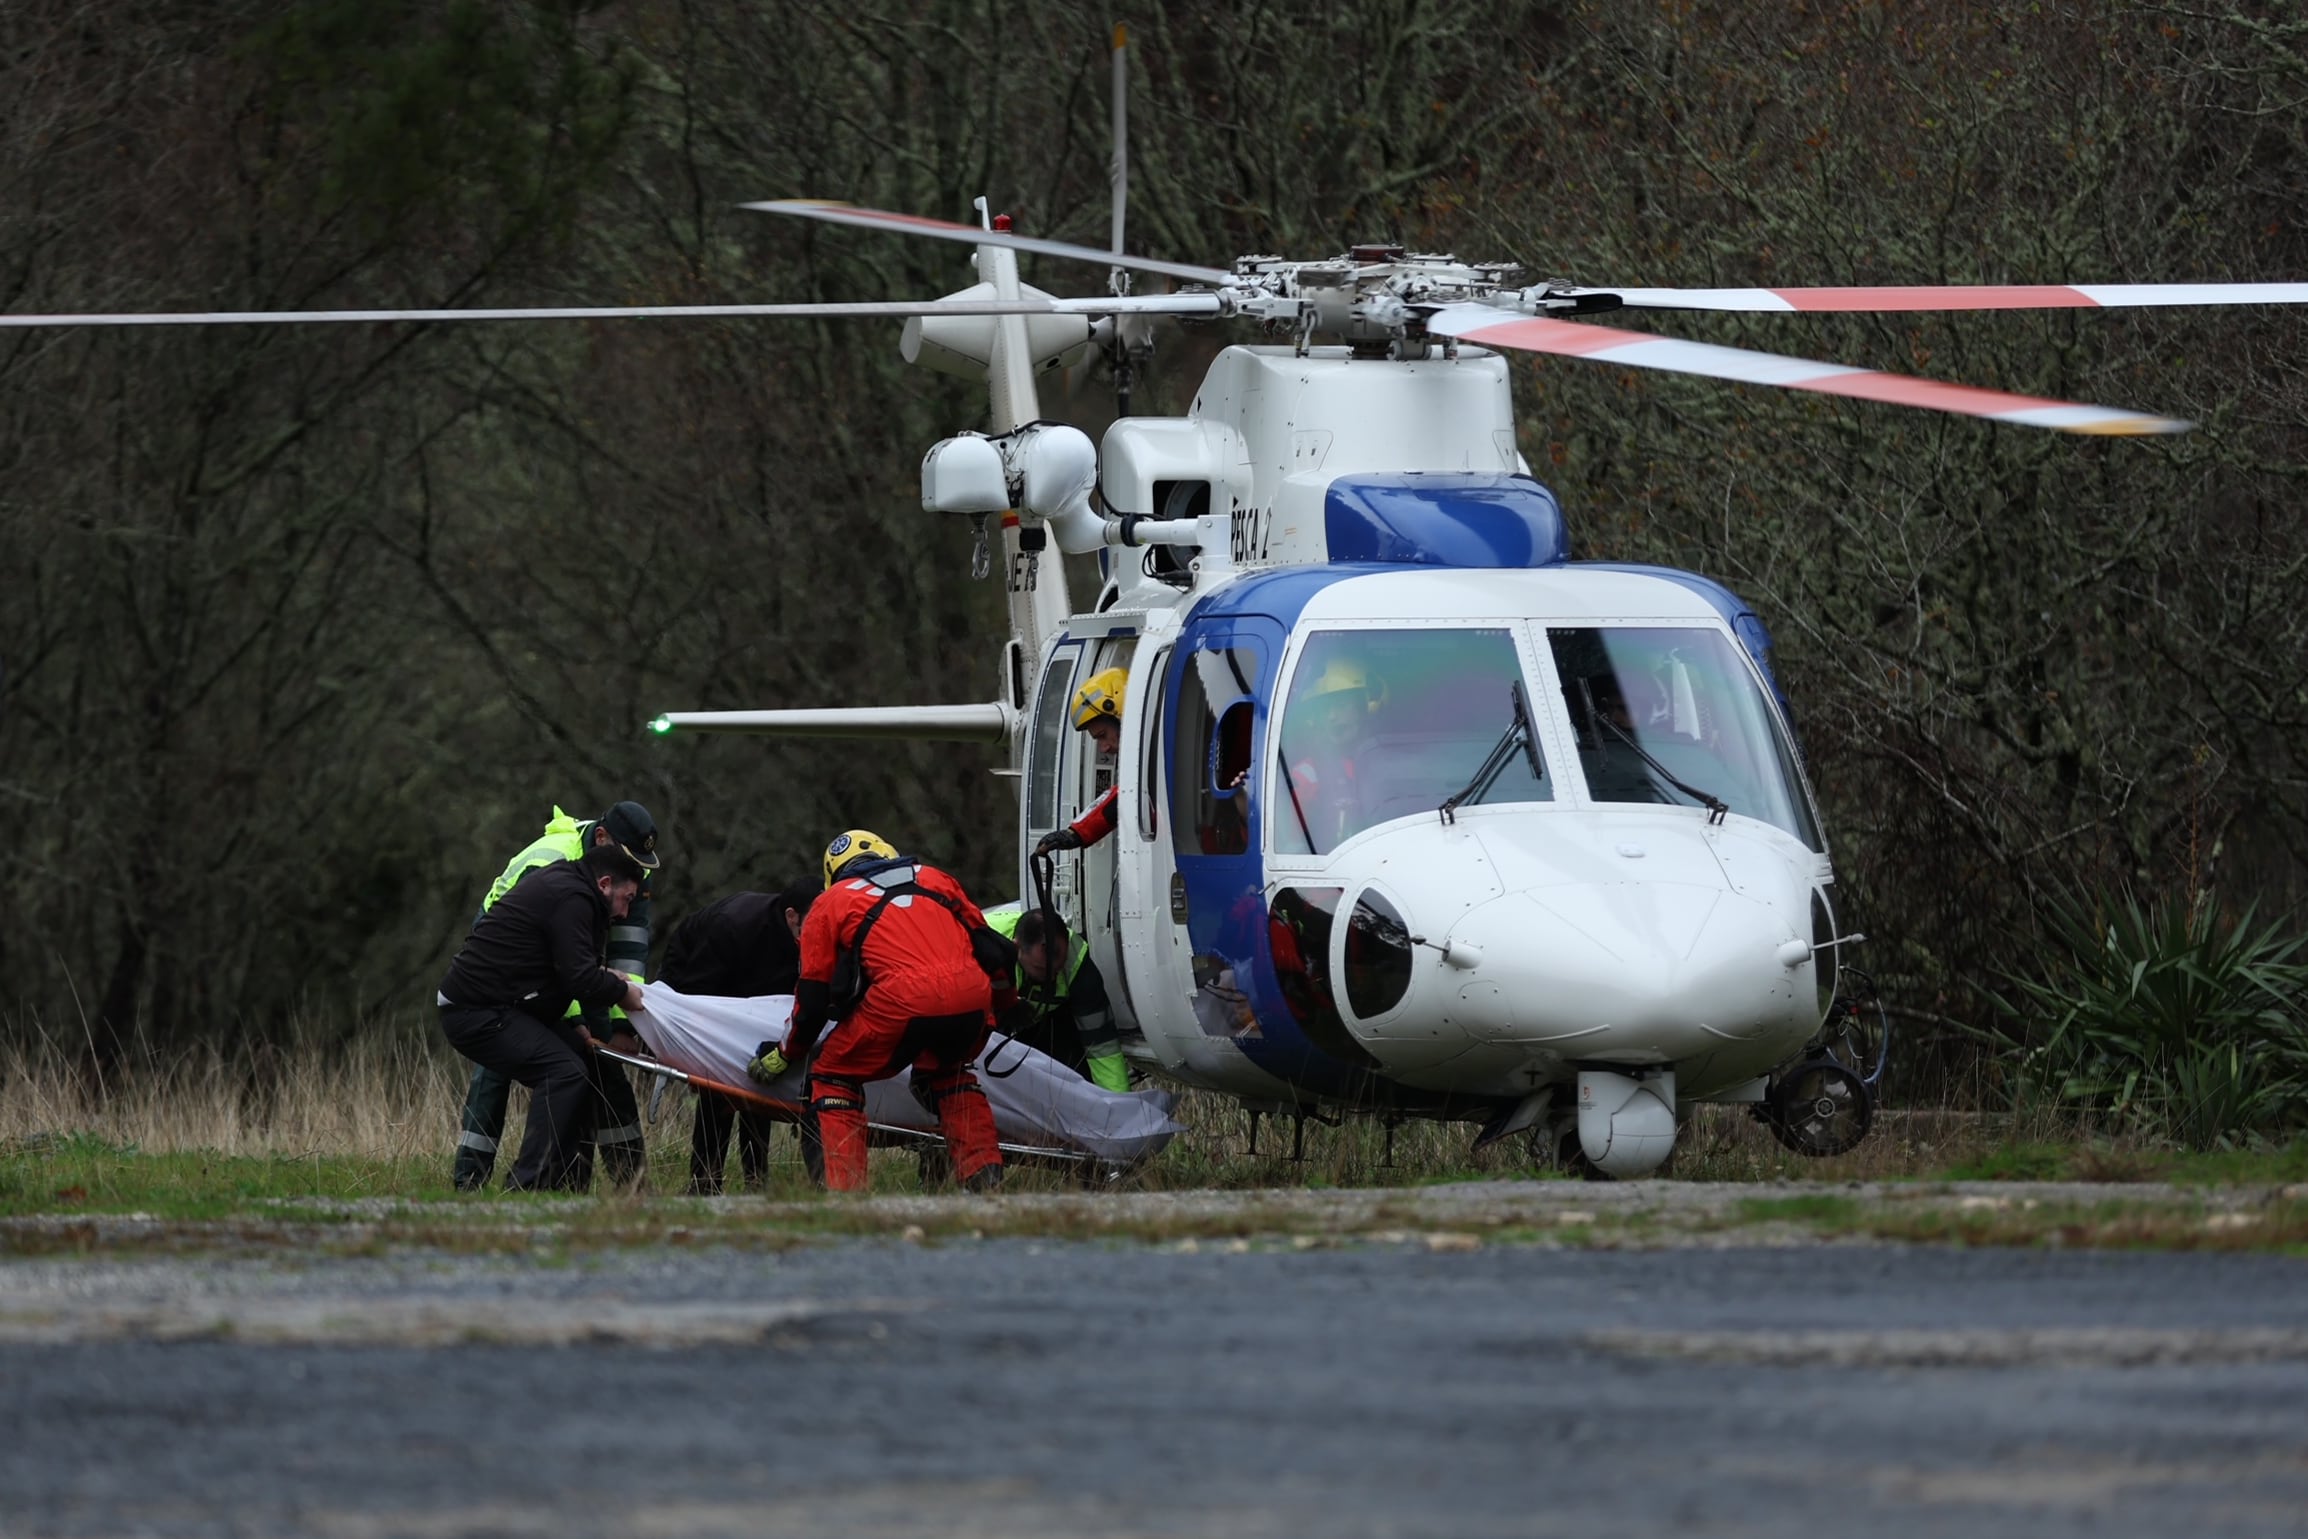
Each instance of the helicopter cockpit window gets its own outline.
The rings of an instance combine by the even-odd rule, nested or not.
[[[1597,802],[1632,802],[1700,806],[1717,799],[1730,811],[1781,827],[1817,852],[1825,850],[1790,744],[1755,675],[1729,637],[1710,629],[1674,627],[1550,628],[1548,635],[1589,792]]]
[[[1382,822],[1413,815],[1432,816],[1440,804],[1468,786],[1514,718],[1511,686],[1525,683],[1513,636],[1505,627],[1318,631],[1306,638],[1283,712],[1279,759],[1268,804],[1276,853],[1325,854],[1347,839]],[[1529,758],[1518,752],[1489,786],[1462,806],[1552,800],[1550,779],[1532,775]]]
[[[1241,854],[1249,848],[1249,776],[1254,720],[1254,694],[1261,659],[1253,646],[1238,644],[1232,647],[1200,647],[1189,655],[1179,698],[1177,741],[1173,761],[1173,840],[1179,855]]]

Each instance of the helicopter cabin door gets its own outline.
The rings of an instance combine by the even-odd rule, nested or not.
[[[1066,824],[1075,814],[1066,810],[1074,798],[1068,787],[1069,751],[1074,749],[1068,711],[1085,647],[1078,641],[1061,637],[1048,653],[1035,695],[1029,731],[1024,794],[1020,808],[1022,835],[1019,847],[1018,894],[1027,909],[1038,905],[1029,856],[1040,837]],[[1073,860],[1057,861],[1052,902],[1070,913],[1070,897],[1076,878]]]
[[[1089,940],[1091,958],[1109,984],[1110,994],[1121,972],[1118,872],[1119,839],[1111,836],[1059,863],[1074,867],[1076,882],[1062,909],[1068,924]],[[1118,757],[1102,757],[1088,732],[1067,731],[1068,767],[1062,779],[1071,794],[1068,822],[1086,812],[1119,783],[1129,780]],[[1133,632],[1118,632],[1087,640],[1077,686],[1109,668],[1129,673],[1138,640]],[[1132,812],[1131,786],[1125,784],[1115,810],[1117,832]]]
[[[1167,917],[1174,944],[1160,949],[1164,1001],[1157,1010],[1143,997],[1138,1002],[1142,1019],[1152,1014],[1191,1025],[1169,1035],[1187,1070],[1208,1069],[1238,1081],[1241,1055],[1259,1056],[1260,1027],[1249,1003],[1249,987],[1265,924],[1259,771],[1267,728],[1265,705],[1285,641],[1280,623],[1261,615],[1212,616],[1190,624],[1171,653],[1165,679],[1166,834],[1174,863]]]
[[[1100,759],[1091,736],[1072,727],[1072,697],[1086,680],[1109,667],[1128,670],[1135,647],[1134,633],[1061,640],[1052,652],[1036,694],[1024,805],[1026,829],[1021,851],[1027,856],[1043,834],[1074,822],[1116,783],[1118,763]],[[1053,862],[1051,899],[1069,925],[1090,940],[1093,960],[1109,978],[1119,971],[1116,911],[1116,844],[1111,838]],[[1028,908],[1038,905],[1029,857],[1021,873],[1020,900]]]

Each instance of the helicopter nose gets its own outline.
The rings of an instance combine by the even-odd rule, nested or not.
[[[1738,1042],[1809,1029],[1800,1011],[1809,976],[1784,964],[1779,953],[1790,937],[1786,923],[1771,907],[1722,887],[1678,884],[1566,884],[1506,894],[1472,909],[1450,933],[1449,943],[1478,949],[1480,963],[1462,975],[1455,1012],[1467,1031],[1479,1040],[1539,1047],[1570,1058],[1642,1063],[1672,1062]]]

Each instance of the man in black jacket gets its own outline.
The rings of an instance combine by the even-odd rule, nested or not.
[[[638,986],[601,962],[611,924],[626,914],[639,891],[642,870],[618,845],[594,846],[578,861],[561,861],[539,868],[512,887],[476,923],[440,985],[438,1000],[444,1035],[461,1054],[530,1088],[532,1095],[524,1142],[506,1185],[513,1189],[579,1189],[585,1182],[584,1140],[604,1092],[594,1040],[581,1022],[566,1018],[571,1003],[636,1011],[643,1007]]]
[[[775,893],[742,892],[723,897],[684,920],[671,934],[658,980],[682,994],[745,998],[793,994],[798,980],[800,926],[816,894],[807,888],[793,887]],[[737,1129],[741,1166],[747,1186],[758,1187],[767,1180],[769,1135],[775,1124],[768,1116],[716,1091],[698,1090],[692,1139],[690,1193],[710,1196],[722,1190],[732,1123]],[[803,1128],[805,1162],[811,1157],[807,1128]]]

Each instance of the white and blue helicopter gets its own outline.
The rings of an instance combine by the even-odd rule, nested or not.
[[[1785,311],[2260,302],[2308,299],[2308,285],[2153,286],[2118,289],[1614,290],[1512,286],[1512,270],[1374,247],[1315,264],[1257,256],[1211,270],[1024,237],[984,217],[976,228],[814,201],[748,205],[774,213],[972,243],[979,283],[905,326],[907,359],[989,382],[992,429],[940,441],[921,467],[925,510],[999,522],[1012,621],[997,700],[953,707],[669,713],[657,729],[960,739],[1007,745],[1017,777],[1020,891],[1034,891],[1031,851],[1116,786],[1117,832],[1058,870],[1050,897],[1081,926],[1148,1068],[1298,1119],[1339,1110],[1481,1121],[1481,1143],[1524,1129],[1589,1174],[1640,1177],[1664,1162],[1693,1102],[1749,1102],[1793,1149],[1836,1154],[1866,1135],[1885,1058],[1883,1018],[1837,1000],[1839,930],[1828,847],[1759,615],[1717,581],[1674,569],[1574,561],[1561,509],[1518,452],[1505,349],[1549,352],[1928,407],[2079,433],[2168,433],[2189,423],[1610,330],[1566,317],[1623,307]],[[1035,375],[1103,343],[1126,380],[1148,315],[1254,320],[1284,341],[1224,348],[1182,418],[1120,417],[1100,442],[1040,417]],[[1020,251],[1075,258],[1194,285],[1167,295],[1060,301],[1018,282]],[[1127,678],[1118,754],[1103,760],[1069,721],[1077,690],[1110,669]],[[1087,607],[1072,606],[1060,554],[1097,554],[1103,581]]]
[[[1619,308],[1783,313],[2302,303],[2308,283],[1698,290],[1520,285],[1517,269],[1371,246],[1313,263],[1249,256],[1224,269],[1138,258],[1123,251],[1122,52],[1118,45],[1112,250],[1026,237],[983,215],[974,227],[809,200],[748,208],[974,246],[975,286],[928,301],[538,309],[0,315],[0,327],[785,316],[902,318],[908,360],[987,381],[990,423],[933,446],[921,466],[924,508],[977,521],[980,575],[995,568],[986,524],[996,521],[1011,622],[995,700],[951,706],[669,713],[654,728],[1004,744],[1018,787],[1018,886],[1031,893],[1035,846],[1117,787],[1117,832],[1056,869],[1049,899],[1085,933],[1139,1059],[1162,1076],[1300,1119],[1347,1111],[1480,1122],[1482,1143],[1530,1128],[1539,1149],[1593,1173],[1630,1178],[1653,1172],[1674,1149],[1680,1112],[1699,1102],[1750,1103],[1791,1148],[1829,1155],[1865,1136],[1885,1059],[1883,1023],[1837,997],[1841,931],[1827,843],[1759,615],[1721,584],[1686,571],[1575,561],[1561,508],[1518,451],[1506,353],[1521,350],[1923,407],[2075,433],[2170,433],[2189,423],[1606,328],[1581,318]],[[1037,376],[1099,347],[1125,393],[1160,316],[1251,322],[1270,340],[1220,351],[1183,418],[1118,418],[1099,442],[1041,416]],[[1102,761],[1068,718],[1077,689],[1111,669],[1127,679],[1118,755]],[[1059,299],[1019,281],[1021,252],[1107,266],[1111,294]],[[1100,590],[1077,610],[1062,555],[1098,557]],[[1134,273],[1170,279],[1174,292],[1131,294]]]

